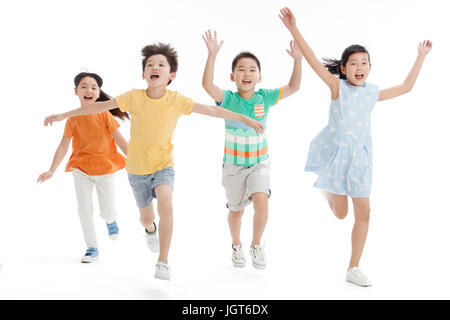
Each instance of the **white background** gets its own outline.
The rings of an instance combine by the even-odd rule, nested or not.
[[[450,220],[448,204],[449,163],[448,140],[449,115],[448,91],[449,23],[445,1],[340,0],[302,1],[202,1],[18,1],[7,1],[0,4],[1,58],[0,93],[3,118],[1,127],[2,149],[1,163],[0,256],[3,266],[0,276],[0,299],[450,299]],[[372,126],[374,157],[371,226],[360,268],[372,279],[373,288],[360,288],[344,282],[350,254],[350,235],[354,220],[352,210],[345,221],[335,219],[317,189],[312,187],[316,176],[303,171],[310,140],[328,123],[329,91],[304,60],[301,90],[271,109],[267,130],[272,161],[270,215],[264,238],[269,267],[264,271],[254,270],[247,250],[251,240],[253,209],[249,206],[243,219],[242,238],[249,264],[240,270],[232,268],[225,196],[221,183],[221,166],[224,138],[224,121],[197,115],[180,118],[174,136],[175,151],[174,232],[170,257],[173,279],[169,282],[154,280],[153,275],[157,256],[148,251],[132,193],[124,169],[117,174],[119,240],[113,243],[107,236],[106,227],[96,211],[97,232],[100,243],[100,260],[92,265],[79,263],[85,248],[77,213],[72,176],[63,170],[69,153],[52,179],[41,185],[36,183],[37,176],[48,169],[63,132],[64,121],[47,128],[42,125],[45,116],[79,107],[79,102],[73,91],[73,77],[84,68],[104,77],[104,91],[114,96],[133,88],[145,88],[146,84],[141,78],[140,48],[158,41],[169,42],[180,52],[178,76],[168,89],[177,90],[201,103],[213,103],[202,87],[201,81],[207,50],[200,35],[208,28],[216,29],[225,42],[216,62],[215,82],[224,89],[235,89],[229,78],[232,58],[243,49],[253,51],[261,59],[263,80],[259,87],[272,88],[287,84],[292,71],[293,59],[285,52],[291,36],[277,16],[280,8],[287,5],[295,12],[298,26],[318,57],[340,57],[344,48],[353,43],[365,45],[371,53],[372,71],[368,81],[385,88],[402,83],[416,58],[418,42],[430,38],[434,43],[412,92],[393,100],[378,103],[373,111]],[[122,134],[129,138],[129,121],[121,125]]]

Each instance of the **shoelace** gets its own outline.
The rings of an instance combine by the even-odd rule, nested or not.
[[[91,256],[95,254],[96,252],[96,250],[92,248],[88,248],[85,255],[87,256]]]
[[[156,268],[161,269],[165,271],[172,271],[170,267],[169,268],[168,264],[158,263],[156,264]]]
[[[118,227],[116,222],[114,222],[110,224],[107,224],[107,227],[110,234],[113,233],[117,233],[118,231]]]
[[[259,247],[252,246],[252,248],[251,252],[254,258],[256,258],[258,256],[264,256],[263,247],[257,246]]]
[[[237,247],[239,248],[232,247],[233,249],[233,253],[234,257],[240,260],[244,259],[244,255],[242,249],[242,247]]]
[[[353,275],[357,278],[361,280],[362,279],[366,280],[367,278],[362,272],[360,269],[352,269],[351,271]]]

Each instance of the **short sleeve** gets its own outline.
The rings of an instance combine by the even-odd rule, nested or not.
[[[260,91],[262,94],[264,98],[264,103],[266,107],[270,107],[276,105],[278,102],[280,98],[281,94],[281,88],[276,88],[278,89],[260,89]]]
[[[177,96],[177,106],[179,109],[181,114],[189,115],[192,111],[193,108],[195,104],[195,102],[191,99],[190,98],[178,93]]]
[[[224,95],[221,103],[220,103],[216,101],[216,105],[228,109],[229,104],[230,106],[230,101],[231,101],[234,95],[232,91],[228,90],[224,90],[223,93]]]
[[[70,120],[69,118],[66,122],[63,136],[67,138],[71,138],[73,135],[72,129],[70,121]]]
[[[128,112],[133,113],[132,105],[133,95],[133,91],[128,91],[114,98],[119,108],[122,112]]]
[[[109,133],[112,134],[120,127],[120,124],[118,122],[109,111],[103,113],[106,126]]]

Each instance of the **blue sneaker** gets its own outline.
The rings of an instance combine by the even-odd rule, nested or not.
[[[113,223],[107,224],[108,232],[109,235],[112,240],[114,240],[118,239],[119,235],[119,229],[115,220]]]
[[[99,259],[98,258],[99,252],[97,248],[88,248],[84,256],[82,257],[81,262],[84,263],[90,263],[95,261]]]

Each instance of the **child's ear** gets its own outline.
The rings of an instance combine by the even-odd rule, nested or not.
[[[259,76],[258,83],[262,81],[262,75],[260,74]]]
[[[341,65],[340,68],[341,72],[345,75],[346,75],[346,68],[345,67]]]
[[[76,87],[74,90],[76,96],[77,94],[78,96],[78,91]]]
[[[142,75],[142,79],[145,80],[145,73],[143,71]]]
[[[174,80],[176,77],[176,72],[172,72],[171,74],[170,72],[169,79],[170,80]]]
[[[230,79],[233,83],[235,80],[234,75],[232,72],[230,75]]]

